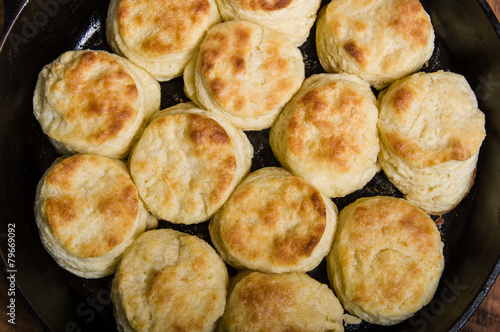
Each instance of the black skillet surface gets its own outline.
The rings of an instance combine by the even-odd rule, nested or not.
[[[42,67],[67,50],[88,48],[110,50],[105,40],[104,24],[108,1],[90,0],[82,1],[60,0],[5,0],[6,20],[0,43],[0,202],[0,251],[2,272],[8,276],[13,269],[17,286],[17,295],[43,329],[57,331],[116,331],[110,296],[110,277],[94,280],[79,278],[58,267],[43,247],[39,239],[33,213],[33,204],[36,185],[43,173],[58,155],[41,130],[32,113],[32,95],[38,73]],[[500,26],[484,0],[431,0],[422,2],[432,19],[436,32],[436,50],[425,71],[448,70],[464,75],[477,95],[480,108],[486,115],[487,137],[481,149],[476,182],[470,193],[457,208],[439,218],[434,217],[441,227],[445,248],[446,267],[434,299],[411,319],[392,327],[382,327],[364,323],[347,327],[348,331],[458,331],[483,299],[500,271]],[[365,188],[346,197],[334,200],[340,209],[362,196],[384,195],[401,196],[381,171]],[[268,130],[247,133],[255,149],[252,170],[267,166],[279,166],[268,145]],[[181,78],[162,84],[162,108],[187,100],[183,92]],[[306,65],[306,76],[322,71],[316,56],[314,38],[310,38],[301,48]],[[193,226],[175,226],[176,228],[199,236],[210,242],[206,223]],[[311,275],[321,281],[327,283],[324,261]],[[15,256],[13,261],[7,261],[9,235],[15,239]],[[166,222],[161,222],[159,227],[174,227]]]

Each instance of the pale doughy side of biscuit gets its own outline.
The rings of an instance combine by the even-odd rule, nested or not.
[[[328,253],[336,230],[337,209],[332,200],[322,194],[314,187],[300,178],[292,175],[283,168],[267,167],[249,174],[235,190],[229,199],[210,221],[209,230],[214,245],[221,257],[229,264],[238,269],[252,269],[270,273],[297,272],[306,272],[315,268]]]
[[[317,51],[320,63],[327,72],[344,72],[357,75],[368,82],[377,89],[381,89],[396,80],[414,72],[423,66],[426,61],[431,57],[434,49],[434,31],[429,17],[418,0],[400,0],[366,1],[339,0],[333,1],[323,8],[318,15],[316,35]]]
[[[239,19],[249,21],[261,25],[279,32],[286,36],[294,45],[299,46],[305,42],[316,19],[317,13],[322,0],[276,0],[272,1],[264,0],[257,1],[241,0],[217,0],[220,13],[224,21]]]
[[[394,325],[410,317],[432,300],[440,279],[444,267],[443,244],[438,230],[434,222],[424,211],[404,200],[392,197],[377,196],[359,199],[342,210],[339,215],[339,227],[330,253],[327,258],[327,270],[331,285],[346,310],[362,319],[374,324],[387,325]]]
[[[379,156],[380,164],[389,178],[405,196],[410,201],[430,213],[441,214],[455,207],[467,193],[473,183],[479,150],[485,135],[485,116],[478,108],[476,97],[463,76],[448,72],[439,71],[434,73],[417,73],[394,83],[379,96],[380,106],[379,126],[381,139],[381,152]]]
[[[193,59],[194,64],[188,64],[184,74],[185,92],[190,99],[197,104],[227,119],[236,126],[245,130],[259,130],[270,127],[277,117],[284,106],[301,86],[305,75],[304,63],[300,50],[279,33],[250,22],[237,20],[216,24],[208,31],[207,36],[201,44],[200,49]]]
[[[475,155],[463,162],[451,160],[444,163],[424,168],[418,168],[409,166],[406,161],[402,159],[383,143],[379,157],[379,161],[383,168],[384,172],[392,183],[403,193],[405,199],[421,208],[430,214],[442,214],[447,212],[454,208],[468,193],[474,182],[475,174],[475,170],[478,158],[478,154]]]
[[[117,329],[120,332],[135,332],[134,328],[130,324],[127,318],[126,312],[125,312],[121,298],[120,293],[118,286],[118,279],[115,274],[115,276],[112,281],[112,287],[110,295],[113,305],[113,311],[114,317],[116,321]]]
[[[43,68],[38,77],[33,99],[34,114],[45,133],[51,140],[60,153],[93,153],[115,158],[122,158],[127,155],[131,146],[140,134],[147,120],[160,106],[160,85],[149,74],[126,59],[116,55],[102,51],[82,50],[84,51],[69,51],[63,54],[57,59]]]
[[[138,235],[147,229],[156,227],[156,219],[149,214],[139,197],[125,164],[121,161],[95,155],[73,155],[75,156],[58,158],[45,173],[38,185],[35,203],[35,215],[42,243],[46,249],[61,267],[81,277],[90,278],[98,278],[112,274],[124,251]]]
[[[196,107],[191,102],[174,106],[155,115],[131,153],[129,161],[132,176],[144,201],[152,213],[160,218],[174,223],[191,224],[207,220],[222,206],[236,186],[250,170],[253,148],[244,132],[216,115]]]
[[[120,331],[177,331],[181,330],[198,331],[213,331],[218,320],[224,310],[229,279],[226,267],[221,259],[209,244],[195,236],[168,229],[161,229],[147,232],[138,237],[124,254],[113,280],[112,294],[115,315]]]
[[[272,126],[270,134],[270,144],[274,154],[281,164],[294,174],[310,182],[326,195],[330,197],[341,197],[361,188],[380,170],[377,160],[379,149],[379,141],[377,124],[378,118],[378,103],[368,84],[355,76],[347,74],[317,74],[306,79],[302,87],[285,107],[277,120]]]
[[[221,20],[215,0],[186,0],[163,2],[153,0],[132,2],[128,0],[112,0],[109,7],[106,23],[106,33],[108,42],[114,51],[126,57],[134,63],[143,68],[159,81],[167,81],[181,75],[185,66],[188,62],[209,28]]]
[[[344,329],[342,324],[343,308],[331,289],[326,285],[319,282],[305,274],[300,273],[278,274],[265,274],[258,272],[243,272],[234,277],[231,284],[225,312],[219,323],[217,332],[238,331],[281,331],[285,330],[310,332],[323,331],[342,332]]]
[[[183,75],[184,91],[186,95],[197,107],[201,108],[205,108],[200,102],[197,97],[195,78],[196,66],[197,60],[199,53],[197,50],[194,55],[191,59],[187,64],[184,70]]]

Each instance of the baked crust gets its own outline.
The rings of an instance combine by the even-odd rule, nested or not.
[[[279,162],[294,174],[308,181],[329,197],[341,197],[361,188],[380,170],[377,160],[379,149],[379,141],[377,124],[378,118],[378,103],[368,84],[355,76],[346,74],[317,74],[306,79],[302,87],[287,105],[271,128],[270,137],[270,145]]]
[[[125,164],[120,161],[97,155],[79,154],[69,157],[63,157],[56,160],[39,182],[35,205],[35,212],[42,242],[47,250],[54,258],[60,266],[79,276],[94,278],[112,274],[122,253],[135,237],[147,228],[156,227],[156,220],[149,215],[138,195],[137,189],[131,179]]]
[[[229,281],[226,267],[221,259],[209,244],[195,236],[168,229],[160,229],[147,232],[141,235],[124,254],[114,278],[111,294],[119,330],[124,331],[213,331],[219,318],[223,313],[226,301],[226,294]]]
[[[330,281],[345,309],[351,313],[371,323],[385,325],[396,324],[408,318],[425,305],[430,302],[434,295],[444,266],[443,247],[439,231],[431,218],[423,211],[405,200],[392,197],[377,196],[359,199],[342,210],[339,215],[339,228],[331,251],[327,258],[327,269]]]
[[[434,31],[429,17],[418,0],[407,0],[361,1],[342,0],[329,3],[318,15],[316,35],[318,57],[324,69],[328,72],[344,72],[357,75],[368,82],[377,89],[381,89],[394,81],[414,72],[420,68],[431,57],[434,47]]]
[[[300,50],[280,34],[276,32],[246,21],[236,20],[215,25],[208,31],[207,36],[201,44],[199,52],[191,61],[184,72],[185,90],[187,95],[194,102],[217,114],[226,118],[236,126],[245,130],[258,130],[270,127],[283,107],[300,87],[304,79],[304,64]]]
[[[261,25],[279,32],[288,38],[294,45],[299,46],[305,42],[316,19],[317,13],[321,3],[321,0],[222,0],[216,0],[221,16],[224,21],[239,19],[249,21]]]
[[[417,73],[396,83],[388,89],[381,99],[379,127],[385,143],[400,157],[413,166],[421,168],[444,163],[451,160],[462,162],[467,160],[477,153],[485,137],[484,115],[478,108],[476,98],[464,77],[454,73],[440,71],[433,73]]]
[[[197,223],[207,220],[219,209],[229,196],[234,188],[249,171],[253,154],[253,149],[245,134],[226,121],[206,111],[196,108],[192,103],[180,104],[158,113],[147,127],[131,153],[129,161],[132,176],[144,201],[152,213],[161,219],[176,223],[188,224]]]
[[[224,260],[234,267],[252,269],[271,273],[294,272],[306,272],[317,266],[329,251],[336,227],[336,207],[330,199],[323,195],[314,187],[298,177],[293,176],[287,171],[281,168],[273,168],[269,167],[253,172],[239,185],[220,211],[212,219],[209,226],[210,234],[215,247]]]
[[[380,103],[380,113],[378,126],[380,131],[381,147],[379,162],[387,176],[405,196],[405,198],[430,213],[441,214],[455,207],[467,193],[474,180],[474,175],[480,147],[485,137],[485,116],[478,108],[476,97],[463,76],[449,72],[439,71],[434,73],[417,73],[395,83],[379,95]]]
[[[305,274],[300,273],[278,274],[265,274],[258,272],[243,272],[232,279],[225,312],[218,326],[218,331],[312,331],[326,331],[339,332],[344,330],[342,324],[343,308],[331,289]]]
[[[68,51],[53,62],[44,67],[39,75],[33,99],[34,113],[43,130],[62,153],[93,153],[116,158],[123,158],[143,128],[144,123],[160,105],[160,86],[150,75],[127,60],[116,55],[102,51]]]
[[[221,20],[214,0],[175,0],[171,1],[149,0],[112,0],[109,7],[106,25],[107,38],[114,51],[125,56],[136,64],[144,68],[160,81],[167,81],[182,74],[184,68],[205,35],[208,28]]]

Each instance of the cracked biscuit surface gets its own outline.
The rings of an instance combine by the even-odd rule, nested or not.
[[[434,31],[429,17],[418,0],[371,0],[363,1],[339,0],[331,2],[320,11],[317,22],[316,39],[318,56],[321,64],[327,72],[344,72],[357,75],[368,82],[377,89],[381,89],[394,81],[418,70],[432,55],[434,48]]]
[[[377,196],[361,198],[343,209],[339,215],[339,227],[330,253],[327,257],[327,270],[330,282],[346,310],[362,319],[374,324],[389,325],[396,324],[410,317],[433,298],[444,267],[443,246],[440,234],[433,220],[422,210],[405,200],[392,197]]]
[[[331,289],[326,285],[319,282],[303,273],[267,274],[257,272],[240,272],[231,282],[225,313],[219,323],[217,331],[223,332],[240,331],[324,331],[339,332],[344,331],[342,323],[343,308]]]
[[[118,323],[118,329],[125,332],[142,331],[180,331],[205,332],[214,331],[218,319],[223,314],[229,280],[226,267],[221,259],[209,244],[195,236],[169,229],[160,229],[146,232],[137,238],[123,256],[113,280],[111,295],[113,301],[115,317]]]
[[[199,51],[187,66],[184,75],[185,91],[187,96],[195,103],[221,116],[226,118],[236,126],[245,130],[259,130],[270,127],[278,116],[283,107],[300,87],[304,79],[305,72],[303,59],[300,50],[279,33],[250,22],[239,20],[235,20],[214,25],[208,32],[207,36],[200,45]]]
[[[107,40],[115,52],[123,55],[133,62],[147,71],[159,81],[167,81],[182,74],[183,70],[201,41],[210,27],[221,20],[214,0],[173,0],[168,1],[154,0],[112,0],[109,7],[106,23]]]
[[[305,42],[316,19],[321,0],[220,0],[216,0],[221,16],[224,21],[239,19],[249,21],[261,25],[279,32],[291,40],[294,45],[299,46]]]
[[[477,100],[466,79],[458,74],[441,71],[431,73],[417,73],[395,83],[379,95],[380,105],[379,127],[381,142],[381,152],[379,156],[379,163],[389,178],[404,195],[406,199],[430,213],[439,214],[449,211],[458,204],[468,192],[473,182],[479,151],[486,134],[484,114],[478,109]]]
[[[306,272],[316,267],[329,251],[336,227],[337,209],[333,202],[309,183],[281,168],[267,167],[256,171],[247,176],[224,205],[214,216],[209,225],[210,235],[217,251],[227,263],[237,268],[252,269],[270,273],[295,272]]]
[[[35,206],[36,219],[42,242],[47,250],[60,266],[79,276],[89,278],[97,278],[112,274],[123,252],[139,234],[150,228],[156,227],[157,220],[149,214],[139,197],[125,164],[121,161],[97,155],[78,154],[68,157],[61,157],[47,170],[38,185]]]
[[[341,197],[362,188],[380,169],[376,159],[380,149],[377,124],[378,118],[378,103],[368,84],[355,76],[346,74],[318,74],[307,78],[301,88],[287,105],[271,128],[270,137],[270,144],[274,154],[281,164],[294,174],[310,182],[326,195],[330,197]]]
[[[127,155],[131,146],[140,134],[146,121],[160,106],[160,85],[149,74],[126,59],[104,51],[82,50],[84,51],[68,51],[42,69],[38,77],[33,99],[34,114],[43,130],[60,153],[92,153],[114,158],[122,158]]]
[[[173,223],[192,224],[208,220],[225,202],[235,187],[249,171],[253,154],[253,148],[244,132],[236,128],[224,119],[204,110],[199,109],[190,103],[183,103],[167,109],[156,114],[131,152],[129,162],[132,177],[137,185],[140,194],[150,211],[159,218]]]

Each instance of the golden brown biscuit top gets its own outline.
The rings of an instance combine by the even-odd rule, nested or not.
[[[135,120],[138,114],[138,105],[139,95],[137,85],[122,64],[105,52],[86,51],[76,54],[66,54],[62,56],[63,61],[54,64],[52,71],[47,81],[46,90],[47,100],[60,123],[50,135],[57,140],[82,140],[95,145],[102,144],[114,139],[129,128]]]
[[[228,281],[227,269],[218,255],[206,242],[194,236],[168,229],[161,229],[142,233],[125,254],[117,271],[118,277],[118,287],[121,297],[123,307],[131,326],[136,330],[161,331],[204,331],[215,323],[216,319],[223,313]]]
[[[294,0],[233,0],[233,2],[243,9],[256,11],[258,10],[267,11],[271,12],[283,9],[288,7]]]
[[[220,234],[226,248],[230,251],[232,256],[248,261],[268,262],[273,265],[286,266],[294,266],[310,256],[322,238],[326,227],[326,206],[321,195],[315,188],[298,177],[287,175],[277,175],[266,179],[257,178],[236,190],[232,197],[226,203],[220,216]]]
[[[423,15],[423,8],[420,1],[404,0],[394,2],[393,14],[390,15],[391,19],[387,22],[388,26],[395,30],[407,40],[413,43],[418,47],[422,47],[426,45],[430,28],[429,21],[426,15]]]
[[[294,291],[294,287],[290,284],[286,284],[286,282],[280,282],[282,278],[270,276],[259,273],[253,273],[242,280],[237,289],[237,296],[240,304],[248,309],[251,314],[247,318],[250,324],[253,320],[255,323],[269,321],[275,321],[283,315],[282,309],[286,308],[290,308],[296,305],[296,301]]]
[[[243,117],[256,117],[265,115],[279,107],[283,106],[299,87],[303,79],[303,63],[300,51],[281,35],[273,31],[265,30],[258,25],[248,22],[236,20],[218,24],[210,29],[207,36],[200,46],[199,61],[201,72],[207,82],[207,86],[213,97],[222,108],[231,114]]]
[[[313,88],[302,94],[297,96],[293,104],[286,105],[294,109],[286,127],[287,146],[292,155],[296,155],[303,159],[311,162],[331,165],[337,172],[346,172],[362,160],[358,156],[366,151],[367,137],[375,131],[370,129],[376,122],[378,115],[374,96],[371,100],[361,93],[351,84],[343,82],[329,82],[320,85],[316,84]]]
[[[394,84],[383,97],[381,101],[379,127],[381,131],[381,136],[396,154],[408,162],[418,167],[428,167],[452,160],[459,161],[464,161],[477,154],[485,136],[484,121],[484,115],[477,107],[476,99],[466,80],[461,75],[439,71],[435,73],[427,74],[421,73],[415,74],[404,80]]]
[[[50,170],[45,179],[41,193],[43,215],[57,240],[71,253],[80,257],[95,257],[103,255],[119,245],[133,230],[140,203],[137,191],[124,166],[117,161],[95,155],[75,155],[62,161]]]
[[[302,273],[272,274],[266,274],[258,272],[252,272],[248,274],[237,275],[233,282],[234,286],[228,298],[227,310],[224,315],[223,322],[229,331],[238,331],[242,330],[261,331],[265,329],[269,331],[340,331],[343,309],[331,290],[325,285]]]
[[[207,0],[173,0],[169,1],[159,0],[122,0],[118,8],[117,19],[122,36],[126,44],[137,53],[149,57],[155,57],[185,51],[192,46],[205,30],[210,17],[211,3]]]
[[[137,145],[133,151],[130,165],[132,174],[144,200],[150,209],[158,216],[174,214],[174,215],[199,213],[204,209],[209,209],[226,199],[229,190],[235,178],[237,165],[234,150],[234,142],[222,126],[214,120],[204,115],[196,114],[165,114],[152,122],[146,129]]]
[[[385,316],[397,316],[400,312],[413,312],[419,309],[423,297],[439,278],[443,266],[442,245],[439,232],[432,219],[420,209],[404,200],[391,197],[374,197],[360,199],[340,212],[339,229],[333,246],[339,261],[346,295],[353,303],[369,313]]]
[[[160,322],[170,322],[174,321],[173,326],[176,330],[182,331],[193,330],[203,330],[204,324],[204,319],[207,314],[215,309],[211,302],[205,302],[203,307],[198,306],[192,307],[194,303],[200,303],[197,301],[202,293],[207,292],[205,283],[200,283],[200,279],[204,279],[209,280],[211,276],[212,263],[210,257],[205,252],[206,248],[197,241],[191,237],[181,238],[182,245],[186,246],[180,250],[190,250],[189,255],[181,252],[180,259],[175,266],[169,266],[155,273],[152,277],[151,288],[146,296],[152,311],[155,312],[155,319]],[[182,315],[176,318],[175,312],[181,313],[188,309],[195,312],[192,318],[188,320],[181,319]]]
[[[378,66],[384,71],[391,71],[400,66],[398,58],[404,52],[412,52],[424,49],[432,32],[432,26],[428,17],[421,4],[418,0],[388,0],[382,1],[376,0],[356,1],[343,0],[330,3],[326,12],[328,23],[332,32],[341,45],[345,52],[358,62],[360,66],[366,69]]]

